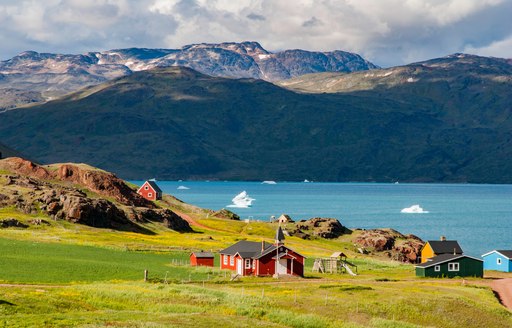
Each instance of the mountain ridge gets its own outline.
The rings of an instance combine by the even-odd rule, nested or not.
[[[137,48],[117,49],[99,52],[90,52],[83,54],[57,54],[26,51],[10,59],[0,62],[0,84],[1,108],[11,108],[28,103],[36,103],[44,99],[49,100],[78,90],[86,86],[95,85],[139,71],[160,67],[183,66],[192,68],[207,75],[236,78],[256,78],[270,81],[279,80],[308,73],[327,71],[348,71],[373,69],[378,67],[356,54],[338,50],[330,52],[316,52],[301,50],[289,50],[273,53],[266,50],[257,42],[226,42],[217,44],[209,43],[191,44],[178,49],[159,49]],[[7,92],[8,89],[17,91],[17,95],[12,95],[13,91]]]
[[[512,183],[512,168],[509,162],[512,136],[512,126],[510,81],[486,77],[485,59],[476,58],[476,62],[461,67],[455,79],[423,79],[397,86],[339,93],[298,93],[261,80],[211,77],[186,68],[169,67],[139,72],[43,105],[3,113],[0,139],[44,162],[87,162],[129,179],[153,177],[161,179],[231,180],[344,181],[379,181]],[[446,70],[438,65],[422,73],[434,77]],[[438,59],[445,63],[462,59]]]

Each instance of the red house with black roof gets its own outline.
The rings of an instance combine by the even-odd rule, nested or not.
[[[287,275],[304,277],[304,269],[305,257],[284,245],[283,241],[285,237],[280,226],[276,232],[276,236],[274,244],[263,242],[240,241],[224,250],[220,251],[220,268],[236,271],[238,275],[245,276],[253,275],[256,276],[274,276]]]
[[[155,181],[149,180],[144,182],[144,183],[137,191],[138,194],[147,199],[152,201],[162,199],[162,191],[158,186]]]

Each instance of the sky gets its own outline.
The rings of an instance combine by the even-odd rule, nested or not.
[[[257,41],[266,49],[273,52],[288,49],[301,49],[313,51],[343,50],[357,53],[379,66],[390,67],[440,57],[459,52],[512,59],[512,0],[145,0],[0,0],[0,60],[6,60],[26,50],[72,54],[132,47],[161,48],[176,48],[195,43]]]

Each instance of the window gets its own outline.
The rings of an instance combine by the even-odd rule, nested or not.
[[[146,190],[149,190],[149,187],[147,186],[146,185],[144,189]]]
[[[255,270],[256,268],[256,261],[255,259],[252,263],[252,269]]]
[[[448,266],[448,271],[459,271],[459,263],[449,263]]]
[[[148,197],[152,197],[152,193],[148,193]]]
[[[230,256],[230,266],[234,266],[234,256]]]
[[[228,259],[229,255],[223,255],[223,264],[226,265],[228,264]]]
[[[497,258],[497,264],[500,265],[502,264],[502,259],[501,258]]]
[[[435,273],[436,272],[440,272],[440,265],[436,265],[434,268]]]
[[[249,259],[245,259],[245,267],[246,269],[250,269],[251,267],[251,260]]]

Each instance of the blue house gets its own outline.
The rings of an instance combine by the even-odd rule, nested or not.
[[[484,262],[484,270],[493,270],[507,272],[512,272],[512,250],[494,250],[482,255]]]

